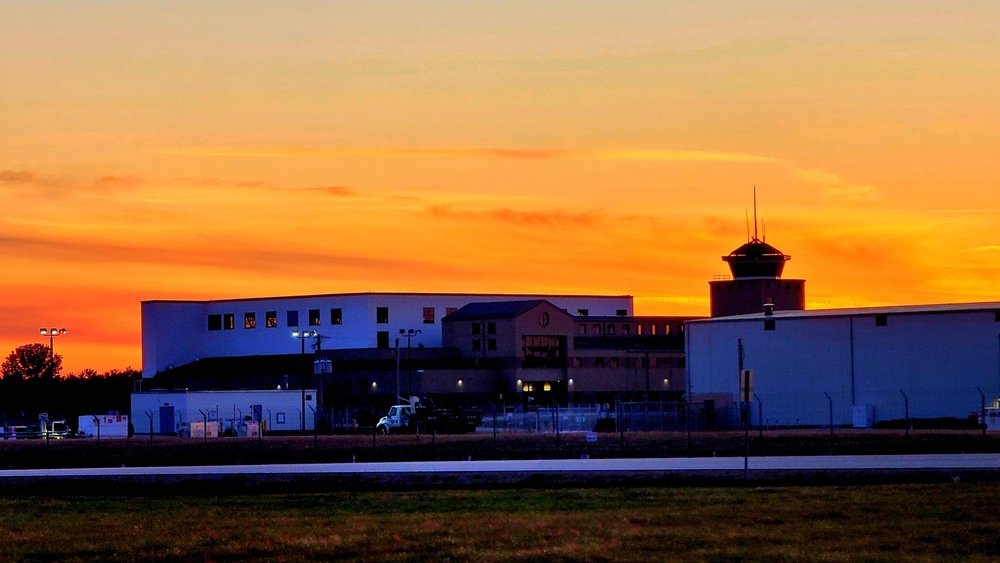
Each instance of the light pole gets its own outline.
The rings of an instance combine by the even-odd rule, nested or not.
[[[50,340],[50,354],[49,359],[50,363],[50,367],[53,371],[52,375],[55,376],[54,355],[54,338],[60,336],[65,335],[68,331],[64,328],[59,329],[55,328],[45,329],[47,328],[40,328],[40,334],[44,336],[49,336]]]
[[[317,331],[300,331],[296,330],[292,332],[292,336],[299,339],[301,343],[302,373],[301,398],[302,405],[301,414],[301,428],[304,434],[306,427],[306,415],[305,411],[306,407],[306,393],[307,377],[308,377],[305,360],[305,343],[306,339],[316,337]]]
[[[408,397],[413,397],[412,388],[412,357],[411,338],[422,332],[418,329],[399,329],[399,334],[407,339],[407,347],[408,357],[407,361],[408,383]]]

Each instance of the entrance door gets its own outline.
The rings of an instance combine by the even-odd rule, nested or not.
[[[167,435],[172,435],[176,433],[175,425],[174,410],[174,406],[161,406],[159,411],[160,417],[160,434]]]

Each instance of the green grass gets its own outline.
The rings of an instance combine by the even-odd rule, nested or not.
[[[158,497],[17,497],[0,500],[0,560],[9,561],[245,561],[249,560],[482,561],[728,561],[743,560],[840,561],[987,561],[1000,559],[1000,483],[958,483],[936,484],[826,487],[581,489],[332,493],[327,494]]]

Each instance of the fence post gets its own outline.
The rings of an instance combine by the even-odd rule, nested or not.
[[[985,401],[985,396],[981,389],[982,388],[977,387],[977,391],[978,391],[981,397],[980,423],[983,437],[986,438],[986,424]]]
[[[829,404],[829,414],[830,436],[832,441],[834,434],[833,409],[833,404],[831,396],[827,392],[823,391],[824,394],[828,400]]]
[[[152,413],[148,410],[146,410],[145,413],[149,419],[149,445],[152,446],[153,438],[153,418]]]
[[[908,403],[908,398],[906,394],[900,389],[900,392],[904,399],[905,425],[905,433],[906,437],[909,437],[910,425],[911,427],[910,421]]]
[[[762,403],[757,394],[755,393],[752,395],[758,404],[758,420],[759,438],[762,443],[763,440],[763,419],[762,414],[763,410]]]

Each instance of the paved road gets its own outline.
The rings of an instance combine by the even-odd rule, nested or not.
[[[744,468],[744,457],[713,457],[705,458],[585,459],[563,460],[518,460],[494,461],[286,464],[162,467],[129,467],[60,469],[0,470],[0,482],[38,478],[53,479],[156,477],[282,476],[286,477],[384,475],[477,475],[479,479],[488,481],[490,476],[505,477],[528,474],[628,474],[632,475],[707,474],[742,472]],[[984,471],[1000,471],[1000,454],[941,454],[935,455],[821,456],[749,457],[750,472],[838,472],[967,470]]]

